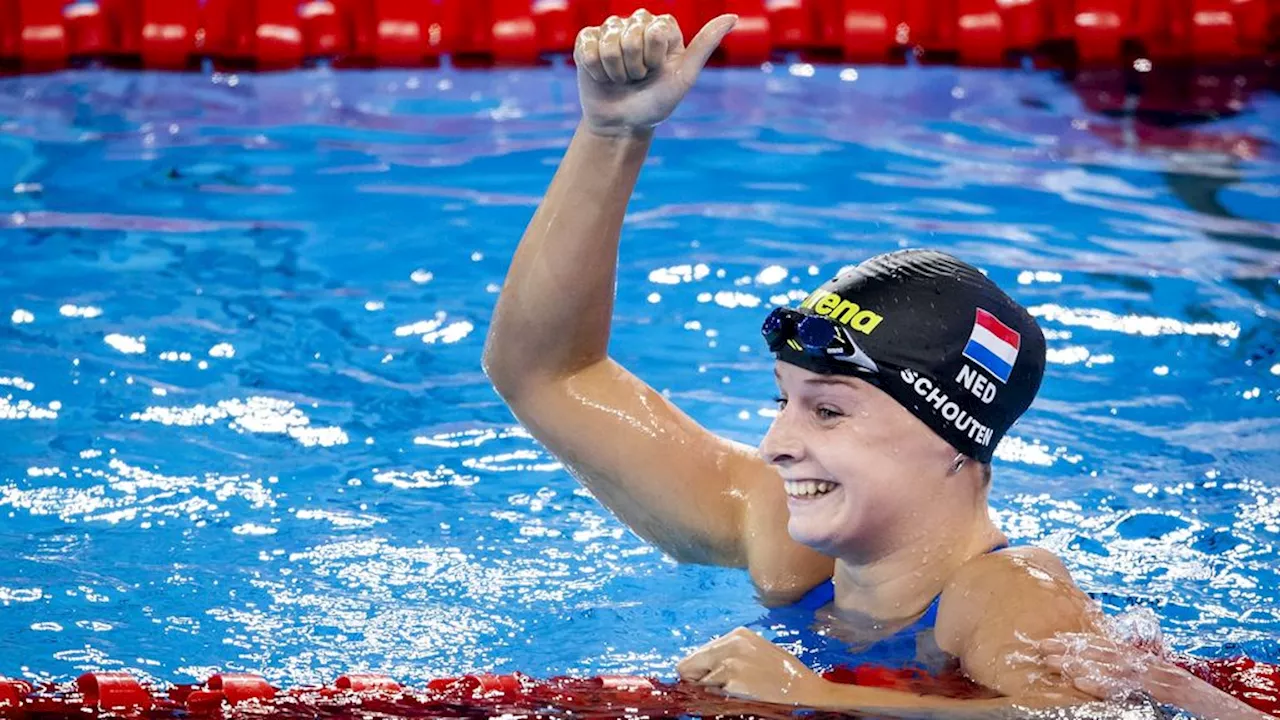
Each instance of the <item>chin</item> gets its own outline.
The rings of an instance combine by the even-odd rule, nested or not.
[[[851,543],[857,544],[858,529],[861,524],[857,507],[851,507],[842,485],[829,495],[819,498],[806,498],[788,497],[789,520],[788,532],[795,541],[827,555],[837,555],[840,548],[847,548]]]
[[[788,527],[791,538],[797,542],[811,549],[819,552],[825,555],[833,556],[830,538],[820,535],[806,534],[803,528],[799,529],[792,524]]]
[[[847,525],[832,527],[830,523],[821,523],[792,516],[788,524],[788,531],[792,539],[812,549],[832,557],[846,554],[849,548],[858,544],[855,534],[850,532],[851,528]]]

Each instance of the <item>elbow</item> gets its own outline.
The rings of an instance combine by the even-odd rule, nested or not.
[[[481,367],[493,388],[506,404],[514,409],[518,402],[529,395],[538,385],[545,385],[547,381],[546,375],[525,357],[525,353],[506,347],[491,334],[487,342],[481,358]]]
[[[521,379],[517,364],[509,361],[500,348],[495,347],[494,339],[491,334],[485,346],[481,361],[482,370],[488,378],[491,384],[500,397],[509,402],[518,391]]]

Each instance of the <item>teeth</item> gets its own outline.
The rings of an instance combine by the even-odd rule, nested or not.
[[[784,481],[785,490],[787,494],[796,497],[814,497],[824,495],[828,493],[836,487],[836,484],[823,481],[803,480],[801,481]]]

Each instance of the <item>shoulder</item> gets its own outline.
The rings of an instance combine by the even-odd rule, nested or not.
[[[965,564],[949,579],[943,593],[944,603],[948,595],[969,593],[996,594],[1013,587],[1028,589],[1037,588],[1063,590],[1063,584],[1075,587],[1068,569],[1059,557],[1050,551],[1034,546],[1021,546],[1001,550],[976,557]]]
[[[1030,645],[1061,633],[1098,632],[1100,613],[1090,598],[1076,586],[1063,562],[1050,551],[1032,547],[1019,547],[976,558],[962,567],[950,580],[941,598],[935,636],[939,648],[959,659],[962,669],[978,682],[1012,697],[1032,692],[1044,691],[1043,673],[1028,650]]]
[[[957,655],[967,645],[982,635],[991,640],[993,635],[1051,635],[1056,632],[1078,630],[1091,623],[1094,611],[1092,601],[1076,584],[1064,563],[1052,552],[1036,547],[1027,546],[1007,549],[975,558],[960,568],[949,580],[941,596],[936,634],[941,648]]]

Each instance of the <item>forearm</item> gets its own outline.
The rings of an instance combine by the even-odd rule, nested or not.
[[[1185,673],[1183,677],[1184,682],[1165,684],[1149,683],[1145,689],[1161,702],[1190,712],[1200,717],[1222,720],[1268,720],[1271,716],[1257,710],[1233,696],[1189,673]]]
[[[483,363],[496,387],[505,394],[517,392],[525,381],[567,376],[606,357],[613,306],[619,240],[626,209],[651,142],[652,132],[645,131],[614,137],[599,136],[580,124],[544,199],[529,224],[515,254],[492,320]]]
[[[1080,700],[1066,696],[1046,695],[1024,698],[1003,697],[976,699],[962,699],[928,695],[918,695],[910,692],[837,683],[827,681],[806,701],[799,704],[830,710],[853,710],[874,715],[880,714],[893,715],[909,713],[911,717],[954,718],[968,718],[1025,717],[1029,709],[1067,706],[1080,704]]]

